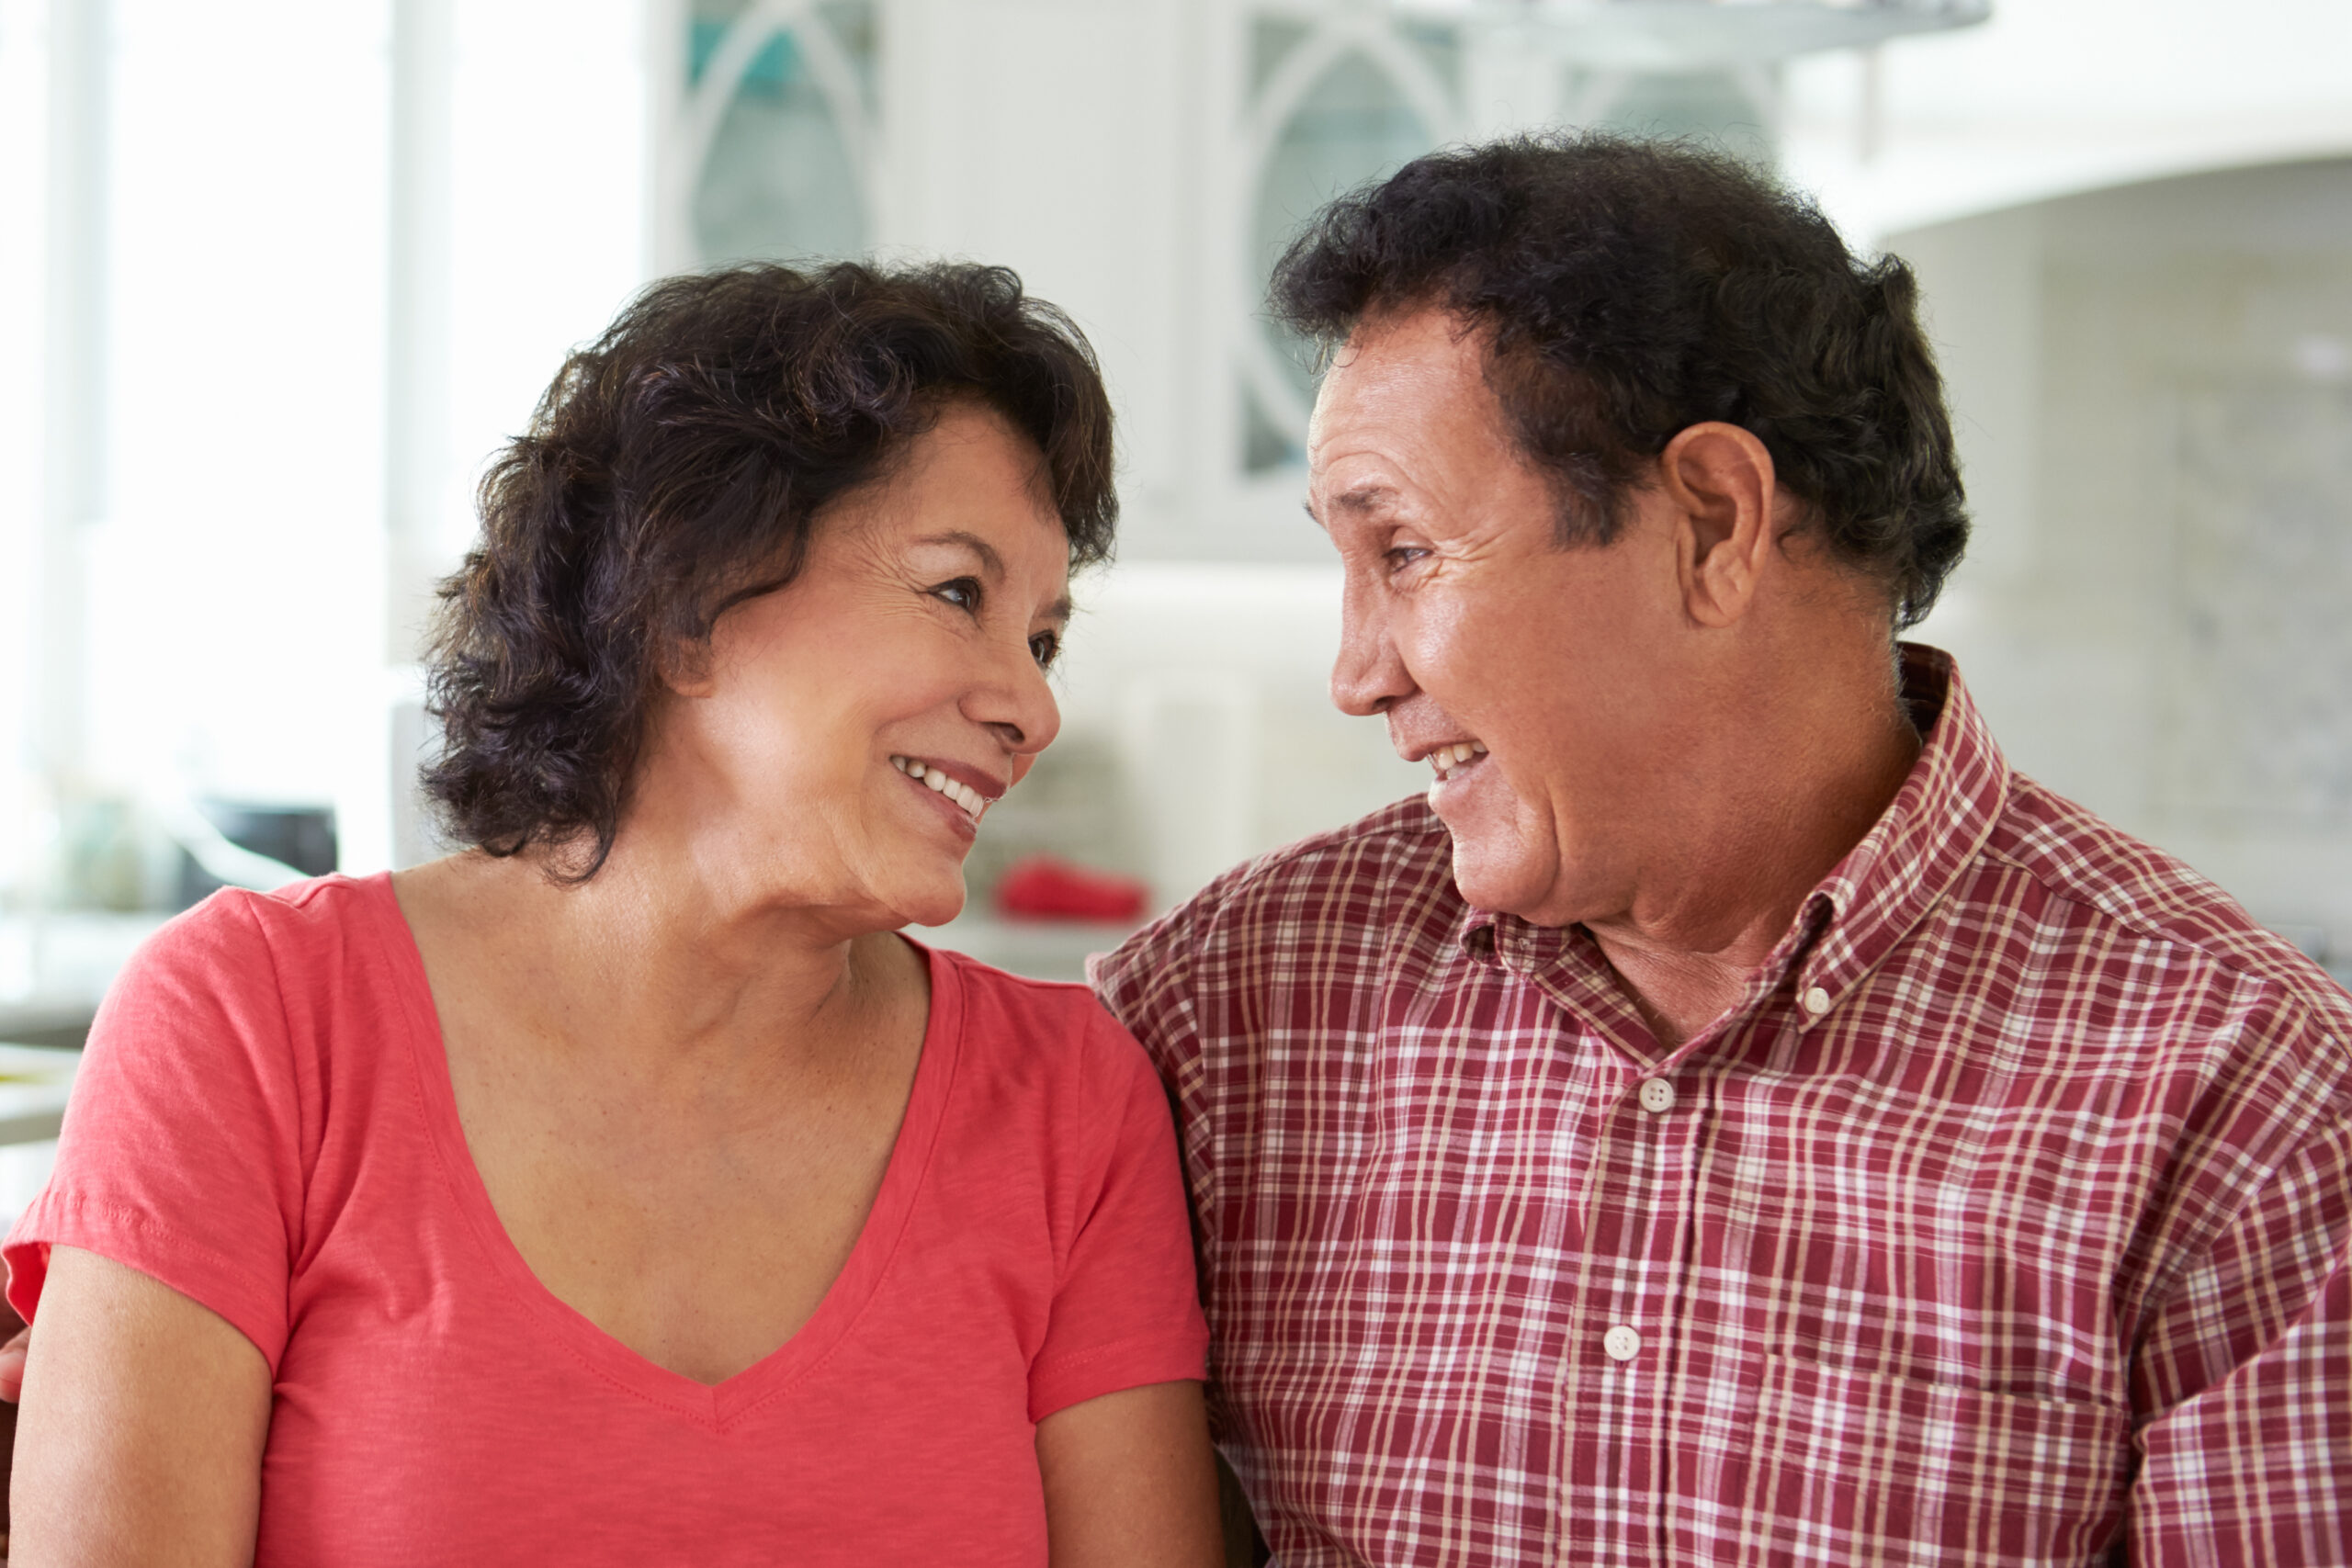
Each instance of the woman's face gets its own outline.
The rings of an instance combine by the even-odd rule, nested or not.
[[[721,881],[756,880],[754,897],[842,912],[846,928],[885,929],[951,919],[964,903],[962,863],[987,808],[1020,779],[1058,730],[1058,710],[1045,676],[1069,616],[1067,535],[1045,491],[1041,455],[992,410],[956,404],[913,443],[889,477],[838,501],[818,519],[801,573],[785,588],[734,607],[719,617],[707,657],[662,715],[647,773],[683,784],[652,810],[692,813],[676,820],[725,862],[703,869]]]

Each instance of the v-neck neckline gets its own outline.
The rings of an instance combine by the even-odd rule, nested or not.
[[[963,1032],[961,976],[943,954],[909,940],[928,968],[931,992],[927,1022],[909,1097],[876,1198],[847,1258],[809,1317],[774,1351],[719,1383],[706,1384],[659,1365],[617,1340],[549,1290],[529,1267],[499,1218],[465,1138],[446,1047],[422,954],[386,872],[370,878],[389,944],[406,981],[400,987],[427,1129],[458,1207],[503,1286],[546,1325],[553,1339],[598,1376],[626,1392],[699,1424],[719,1428],[792,1387],[823,1362],[846,1337],[877,1292],[901,1241],[937,1140]]]

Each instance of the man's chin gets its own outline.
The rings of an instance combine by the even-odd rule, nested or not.
[[[1549,856],[1538,866],[1521,844],[1487,844],[1456,833],[1453,841],[1453,871],[1456,887],[1466,903],[1480,910],[1517,916],[1542,925],[1547,907],[1556,900],[1557,888]]]

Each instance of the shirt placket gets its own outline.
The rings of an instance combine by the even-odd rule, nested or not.
[[[1625,1562],[1663,1562],[1667,1553],[1668,1422],[1671,1382],[1681,1343],[1697,1131],[1704,1094],[1690,1068],[1646,1070],[1646,1064],[1628,1064],[1612,1099],[1600,1111],[1588,1228],[1589,1268],[1579,1340],[1571,1358],[1584,1386],[1599,1485],[1618,1549],[1611,1556]]]
[[[1577,1042],[1583,1072],[1591,1075],[1583,1093],[1588,1172],[1581,1249],[1567,1308],[1558,1396],[1559,1465],[1554,1506],[1557,1534],[1568,1560],[1609,1563],[1661,1562],[1668,1557],[1668,1418],[1672,1379],[1684,1330],[1691,1221],[1706,1094],[1698,1041],[1657,1065],[1589,1021]],[[1589,1013],[1575,992],[1538,962],[1532,978],[1573,1013]],[[1503,961],[1528,960],[1506,936]]]

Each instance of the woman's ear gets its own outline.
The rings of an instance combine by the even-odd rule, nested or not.
[[[675,696],[691,699],[707,697],[716,690],[712,642],[708,637],[693,637],[667,636],[657,644],[656,672],[663,686]]]
[[[1671,440],[1658,460],[1661,487],[1675,511],[1679,575],[1688,615],[1699,625],[1716,627],[1730,626],[1745,615],[1776,542],[1777,483],[1772,457],[1760,440],[1745,429],[1717,421],[1687,426]]]

